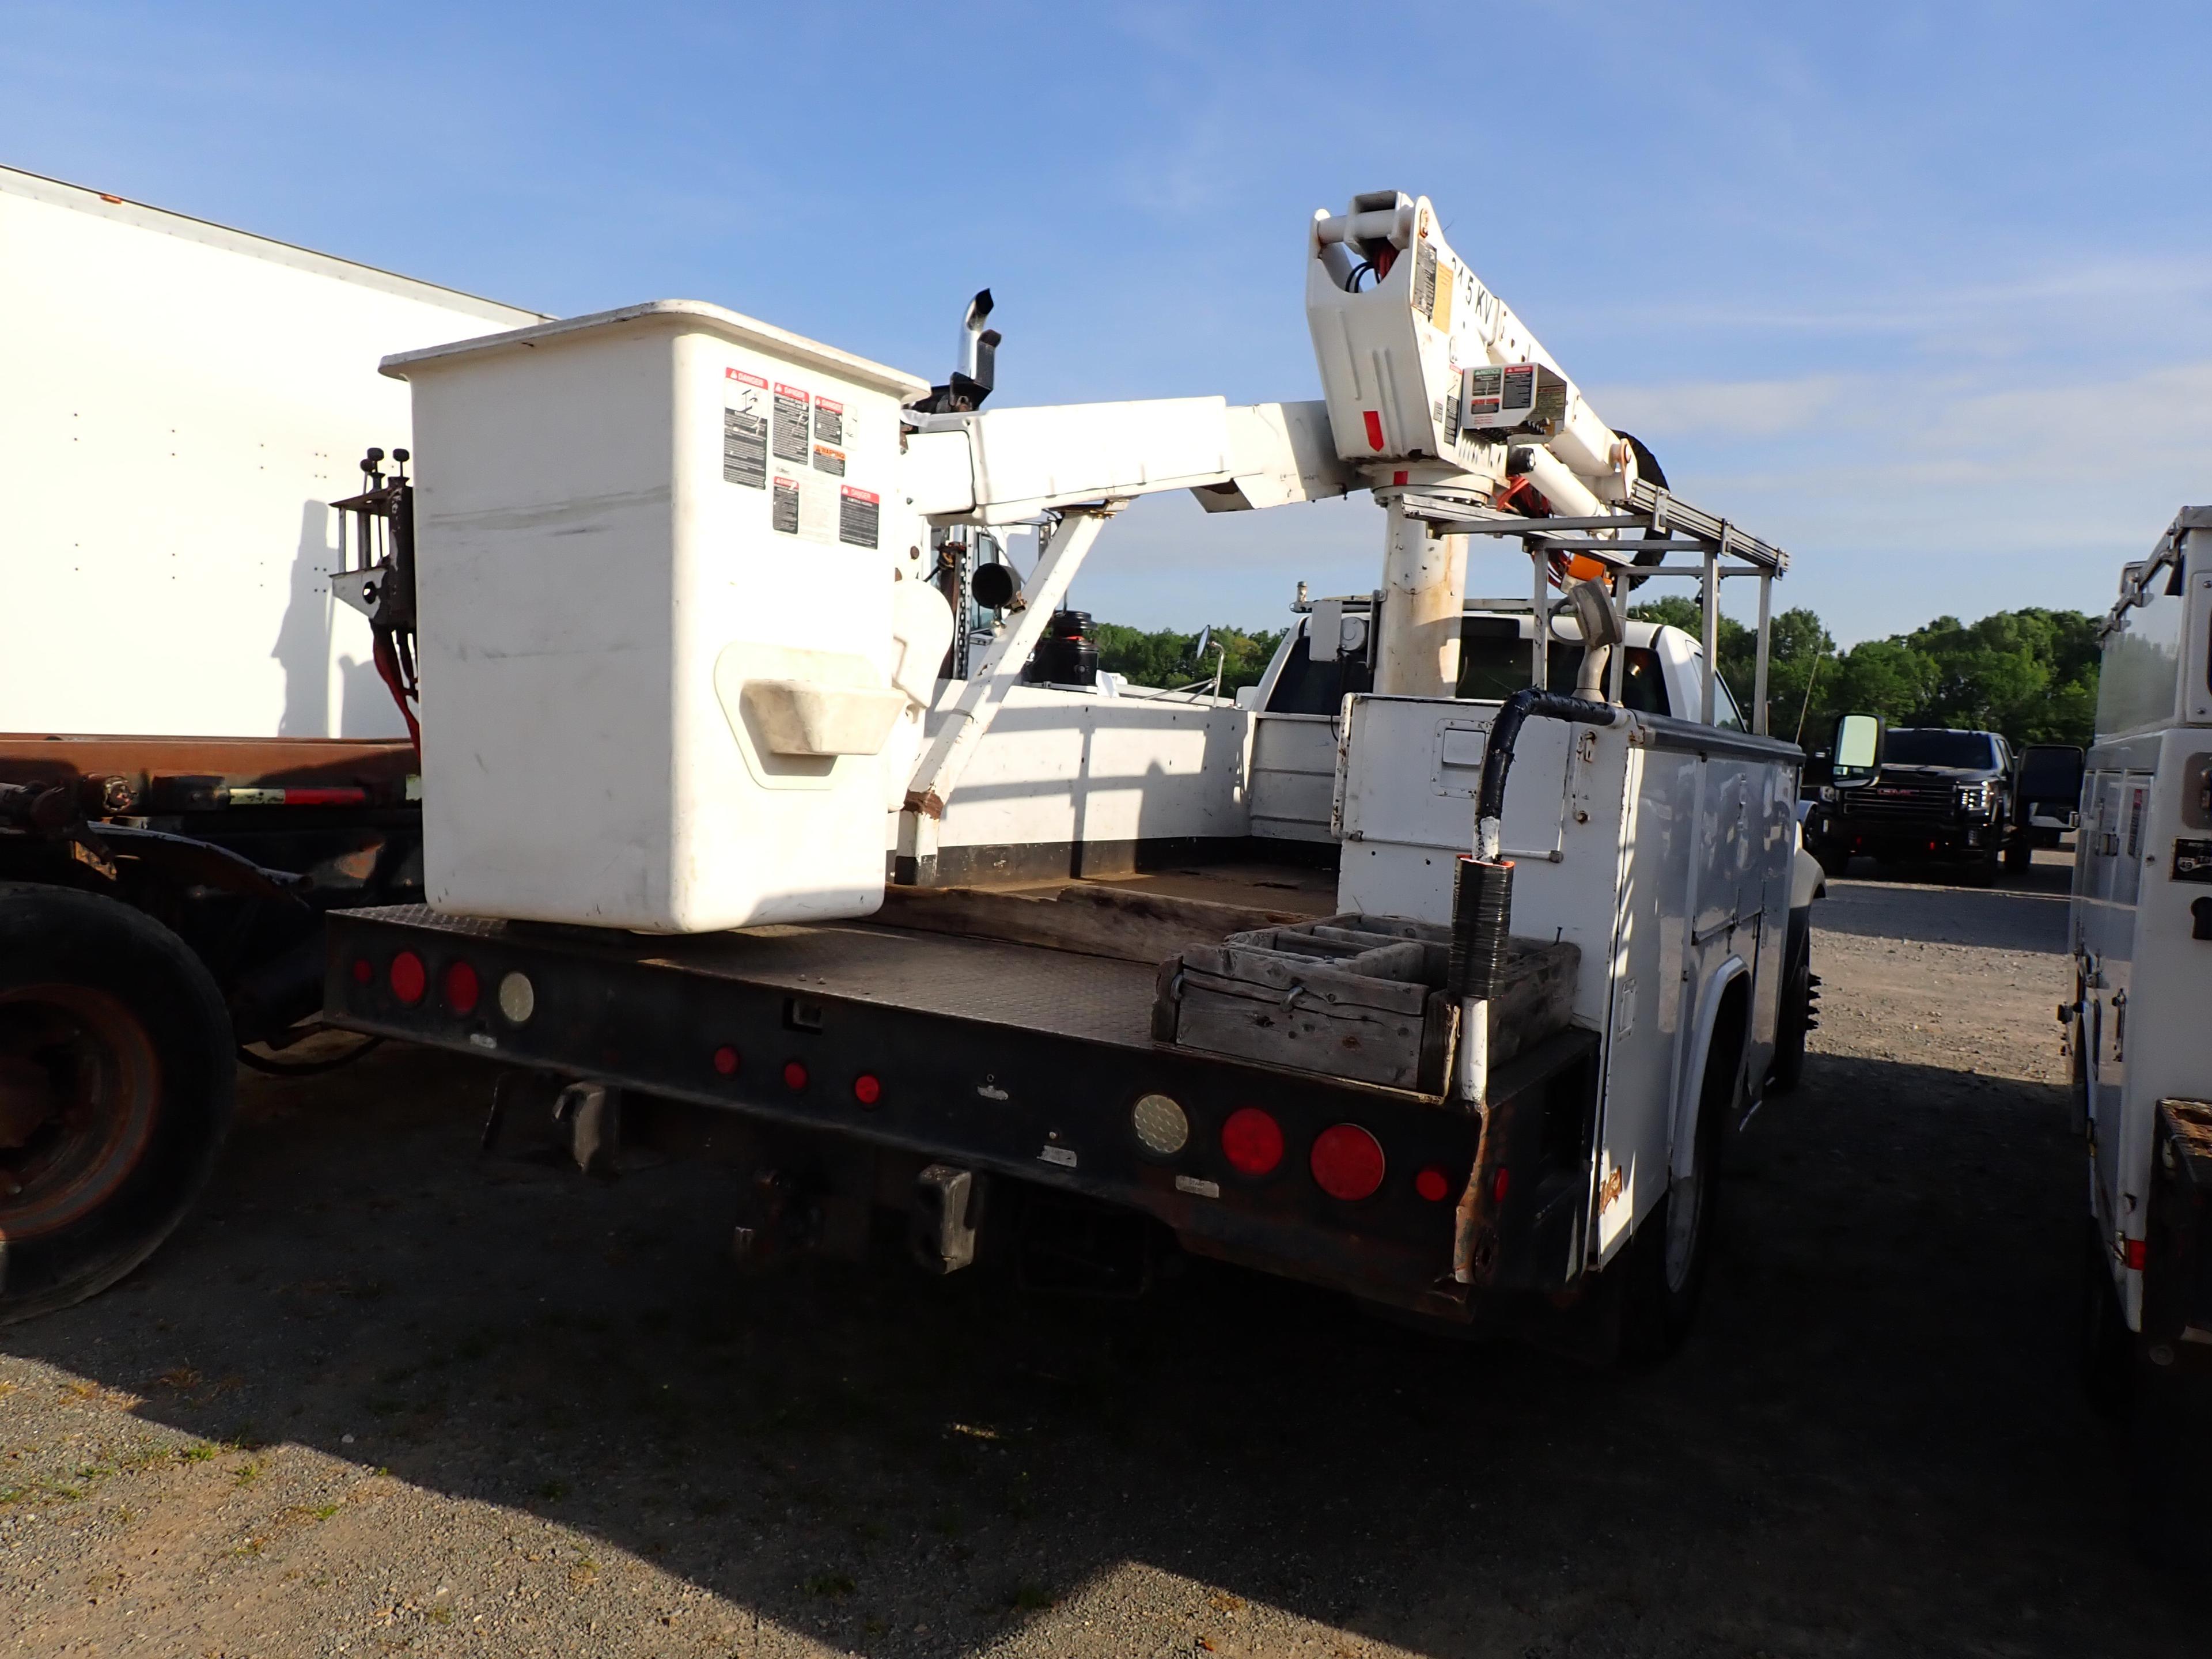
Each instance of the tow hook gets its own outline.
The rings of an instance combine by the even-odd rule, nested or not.
[[[919,1171],[910,1207],[909,1248],[922,1270],[938,1275],[948,1274],[973,1264],[986,1182],[982,1177],[969,1169],[934,1163]]]

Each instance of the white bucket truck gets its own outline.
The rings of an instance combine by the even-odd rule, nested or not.
[[[1427,201],[1384,191],[1311,222],[1305,282],[1323,399],[1234,408],[1218,398],[986,410],[996,337],[971,307],[957,372],[940,386],[697,302],[663,301],[398,356],[386,368],[413,386],[428,907],[350,912],[333,934],[325,1012],[341,1024],[511,1060],[495,1139],[539,1115],[586,1168],[617,1167],[625,1143],[710,1144],[752,1172],[737,1237],[750,1255],[862,1237],[872,1206],[904,1206],[918,1256],[940,1272],[971,1261],[984,1218],[1036,1278],[1069,1271],[1067,1212],[1109,1218],[1078,1278],[1140,1284],[1164,1240],[1458,1324],[1480,1321],[1601,1355],[1680,1340],[1703,1278],[1719,1147],[1801,1052],[1811,988],[1802,915],[1818,875],[1796,846],[1799,750],[1766,734],[1764,626],[1782,552],[1669,495],[1643,447],[1613,430],[1443,240]],[[1231,512],[1365,490],[1385,509],[1379,593],[1311,607],[1302,672],[1339,675],[1339,696],[1310,712],[1250,704],[1023,685],[1022,677],[1100,529],[1133,496],[1173,489]],[[1041,551],[963,679],[939,680],[956,628],[935,579],[944,541],[1034,526]],[[1720,581],[1756,581],[1760,665],[1747,717],[1713,672]],[[1311,801],[1270,817],[1270,721],[1304,754],[1327,731],[1325,830]],[[1705,640],[1625,623],[1632,582],[1686,575],[1700,585]],[[1467,601],[1470,548],[1522,552],[1519,611]],[[1074,811],[1038,840],[1077,859],[1044,884],[1021,855],[1022,806],[1035,798]],[[1103,879],[1081,862],[1090,814],[1114,815],[1136,850]],[[1000,805],[987,856],[952,832],[979,797]],[[1478,622],[1489,679],[1462,685],[1463,644]],[[1183,867],[1145,873],[1155,840]]]

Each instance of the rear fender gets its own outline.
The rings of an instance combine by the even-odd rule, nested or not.
[[[1825,894],[1825,872],[1818,859],[1802,848],[1802,838],[1792,858],[1790,909],[1794,912],[1808,909],[1814,901]]]
[[[1711,974],[1701,991],[1684,1069],[1678,1079],[1674,1130],[1670,1151],[1670,1180],[1680,1180],[1691,1173],[1698,1127],[1698,1119],[1704,1074],[1717,1025],[1729,987],[1739,979],[1748,981],[1749,969],[1740,956],[1731,955]]]

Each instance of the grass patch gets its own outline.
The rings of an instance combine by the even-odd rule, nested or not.
[[[216,1448],[211,1443],[202,1442],[189,1445],[179,1449],[177,1455],[180,1461],[191,1463],[204,1462],[213,1459],[216,1455]]]
[[[240,1466],[234,1473],[234,1486],[240,1489],[252,1486],[258,1480],[262,1473],[261,1467],[257,1463],[250,1461]]]

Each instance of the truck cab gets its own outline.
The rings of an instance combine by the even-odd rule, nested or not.
[[[1807,823],[1807,842],[1828,870],[1838,872],[1853,855],[1863,854],[1890,861],[1964,864],[1973,877],[1993,880],[2001,862],[2024,866],[2029,843],[2014,814],[2014,754],[2003,735],[1994,732],[1923,726],[1889,729],[1879,775],[1863,787],[1842,792],[1828,787]]]
[[[1253,835],[1257,838],[1332,843],[1331,817],[1338,746],[1336,726],[1346,696],[1367,696],[1374,691],[1373,596],[1364,594],[1297,602],[1292,620],[1260,682],[1237,695],[1255,714],[1250,781]],[[1456,697],[1494,703],[1531,684],[1534,622],[1527,601],[1479,600],[1462,614]],[[1626,623],[1620,704],[1640,714],[1698,718],[1703,653],[1696,639],[1679,628],[1633,620]],[[1583,656],[1578,626],[1571,617],[1553,621],[1546,680],[1554,686],[1573,686]],[[1724,683],[1716,675],[1716,726],[1735,732],[1749,729]],[[1334,650],[1315,647],[1334,630]]]

